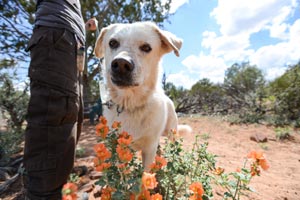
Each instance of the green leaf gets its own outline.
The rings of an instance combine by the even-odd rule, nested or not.
[[[127,199],[125,197],[127,196],[125,194],[120,191],[117,191],[112,194],[112,199],[121,200],[125,199],[124,200]]]
[[[97,185],[99,185],[103,187],[106,185],[106,181],[104,179],[100,178],[101,179],[97,179],[99,180],[94,183]]]
[[[141,189],[140,190],[141,186],[140,184],[135,184],[134,186],[133,184],[131,191],[135,194],[136,194],[140,193]]]

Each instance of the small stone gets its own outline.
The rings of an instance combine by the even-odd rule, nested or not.
[[[250,140],[257,142],[257,143],[262,142],[263,142],[263,143],[268,141],[268,139],[265,135],[260,133],[256,133],[256,134],[250,136]]]
[[[81,187],[80,190],[82,192],[90,193],[94,188],[94,183],[91,182],[91,183],[86,184]]]
[[[101,176],[102,178],[102,172],[92,171],[89,176],[90,176],[91,181],[92,180],[99,179]]]

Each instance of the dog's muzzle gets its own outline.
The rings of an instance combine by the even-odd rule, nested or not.
[[[133,79],[133,71],[135,67],[134,63],[131,59],[121,58],[116,58],[112,61],[111,66],[111,78],[112,82],[118,86],[133,86],[135,85]]]

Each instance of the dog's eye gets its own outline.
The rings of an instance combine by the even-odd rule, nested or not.
[[[140,46],[140,50],[144,52],[149,53],[152,49],[150,45],[148,44],[142,44],[144,45]]]
[[[117,40],[113,39],[112,38],[109,42],[109,44],[110,48],[115,49],[117,49],[120,45],[120,44]]]

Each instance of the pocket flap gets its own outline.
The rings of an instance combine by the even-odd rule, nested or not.
[[[31,50],[34,46],[36,46],[46,33],[43,31],[35,31],[35,29],[29,41],[25,50],[27,52]]]

